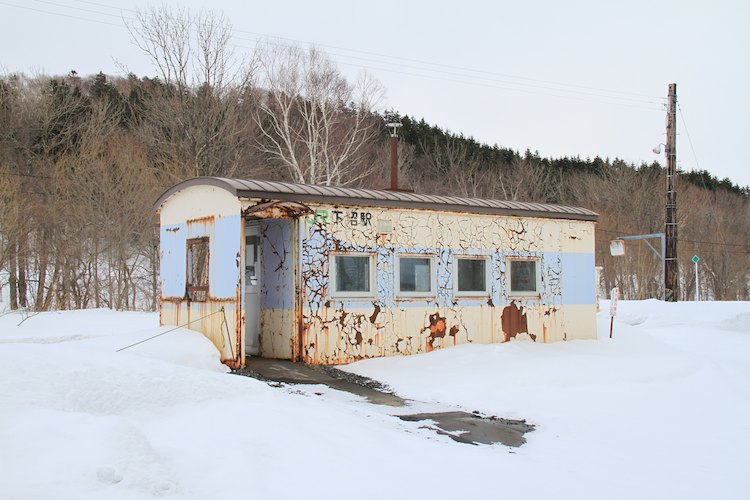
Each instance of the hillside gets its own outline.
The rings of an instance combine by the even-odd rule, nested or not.
[[[582,206],[598,211],[597,264],[603,266],[603,288],[619,286],[625,298],[661,297],[660,261],[643,242],[628,244],[627,256],[615,259],[608,252],[609,241],[617,236],[662,232],[664,171],[658,163],[633,165],[617,159],[544,158],[528,150],[522,153],[498,146],[486,145],[396,112],[377,114],[367,90],[346,81],[320,53],[307,54],[318,66],[298,67],[301,72],[327,71],[328,79],[320,88],[289,87],[243,83],[197,86],[144,77],[79,76],[73,72],[64,77],[7,75],[0,78],[0,264],[11,284],[11,304],[40,310],[97,307],[154,309],[157,302],[157,241],[152,229],[154,200],[164,189],[188,177],[208,175],[387,188],[388,142],[385,121],[397,119],[403,123],[399,152],[402,186],[418,192],[557,203]],[[695,297],[692,255],[699,255],[700,295],[703,299],[748,300],[750,277],[750,202],[747,190],[703,171],[682,173],[677,181],[681,300]]]

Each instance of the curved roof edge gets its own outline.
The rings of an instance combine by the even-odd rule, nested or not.
[[[436,195],[426,195],[407,192],[311,185],[272,181],[249,180],[215,177],[196,177],[176,184],[164,192],[153,205],[157,209],[172,195],[186,188],[194,186],[212,186],[220,188],[239,198],[251,198],[285,200],[304,202],[324,202],[336,204],[367,204],[389,207],[520,216],[527,216],[558,219],[598,221],[598,214],[585,208],[560,205],[516,201],[496,200]]]

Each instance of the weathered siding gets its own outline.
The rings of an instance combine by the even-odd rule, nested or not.
[[[360,207],[321,206],[313,206],[315,213],[300,223],[303,320],[301,339],[303,360],[315,363],[342,363],[365,357],[425,352],[444,346],[471,342],[488,343],[524,337],[540,341],[550,341],[595,337],[594,226],[592,222],[463,214],[416,210],[402,210]],[[333,298],[329,286],[331,255],[335,252],[361,252],[375,254],[377,264],[375,293],[369,298]],[[395,290],[396,259],[401,254],[423,254],[433,256],[436,265],[437,293],[430,298],[403,298]],[[483,256],[489,259],[489,291],[482,297],[458,297],[454,292],[454,263],[457,256]],[[527,257],[540,259],[541,287],[539,297],[510,296],[507,275],[508,257]],[[390,220],[392,227],[390,234],[377,234],[378,220]]]
[[[239,200],[224,190],[208,186],[194,186],[185,189],[179,196],[172,196],[163,203],[160,210],[160,230],[161,282],[162,290],[160,320],[162,325],[185,325],[189,328],[201,332],[211,340],[220,352],[223,361],[230,365],[239,365],[244,358],[244,348],[241,333],[244,322],[241,306],[241,259],[242,225]],[[187,239],[209,237],[209,288],[207,300],[200,302],[186,300],[187,258]]]

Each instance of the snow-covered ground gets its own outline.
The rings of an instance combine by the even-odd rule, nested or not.
[[[212,345],[199,334],[181,329],[118,353],[117,349],[168,330],[158,326],[158,315],[101,310],[45,313],[27,317],[17,313],[0,316],[0,499],[119,499],[164,496],[175,498],[467,498],[746,499],[750,490],[750,303],[666,303],[621,301],[612,341],[608,337],[608,304],[604,302],[599,319],[600,340],[541,345],[520,341],[491,346],[467,345],[418,356],[367,360],[345,368],[384,381],[400,395],[413,399],[413,411],[460,409],[511,418],[524,418],[537,426],[522,447],[465,445],[392,416],[396,409],[369,404],[358,397],[318,386],[273,387],[253,379],[227,374]]]

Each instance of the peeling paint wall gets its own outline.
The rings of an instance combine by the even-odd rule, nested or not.
[[[296,221],[286,218],[281,219],[264,219],[260,221],[261,235],[261,312],[260,340],[261,356],[271,358],[292,359],[293,340],[295,329],[295,260],[296,256],[292,229]]]
[[[191,186],[168,198],[160,208],[161,232],[162,324],[184,325],[204,333],[218,347],[226,364],[239,365],[244,361],[244,229],[243,208],[265,206],[252,216],[279,217],[260,219],[261,237],[260,343],[262,356],[318,363],[344,363],[367,357],[420,353],[463,343],[491,343],[522,340],[545,342],[596,337],[595,314],[594,222],[354,206],[310,205],[310,215],[288,214],[288,208],[263,200],[240,200],[226,191],[212,186]],[[331,257],[335,254],[357,253],[370,255],[374,264],[371,294],[363,296],[333,295],[331,285]],[[186,300],[187,240],[200,237],[209,237],[209,297],[205,303]],[[399,255],[428,257],[434,270],[432,295],[399,294],[398,289]],[[457,259],[461,257],[484,258],[487,271],[487,292],[468,296],[455,292]],[[532,294],[510,293],[510,258],[538,261],[538,293]]]
[[[466,343],[492,343],[524,338],[544,342],[572,339],[595,338],[594,222],[449,213],[421,210],[397,210],[372,207],[310,206],[315,212],[300,221],[302,299],[303,303],[301,337],[302,359],[314,363],[344,363],[367,357],[428,352],[437,348]],[[331,254],[348,252],[371,254],[376,262],[375,289],[369,297],[335,297],[331,289]],[[431,256],[435,266],[436,291],[431,297],[403,297],[396,290],[397,257],[402,254]],[[480,296],[459,296],[454,290],[455,263],[458,256],[486,257],[489,275],[487,293]],[[539,293],[535,296],[511,294],[509,284],[509,258],[539,259]]]
[[[166,200],[160,209],[161,304],[160,311],[160,324],[165,325],[185,325],[190,329],[200,331],[210,339],[221,353],[222,361],[230,365],[239,365],[244,359],[244,346],[241,341],[244,318],[241,306],[241,284],[242,254],[241,249],[243,225],[240,214],[240,201],[224,190],[209,186],[192,186]],[[209,237],[209,281],[208,300],[199,302],[186,300],[187,261],[187,239]]]

